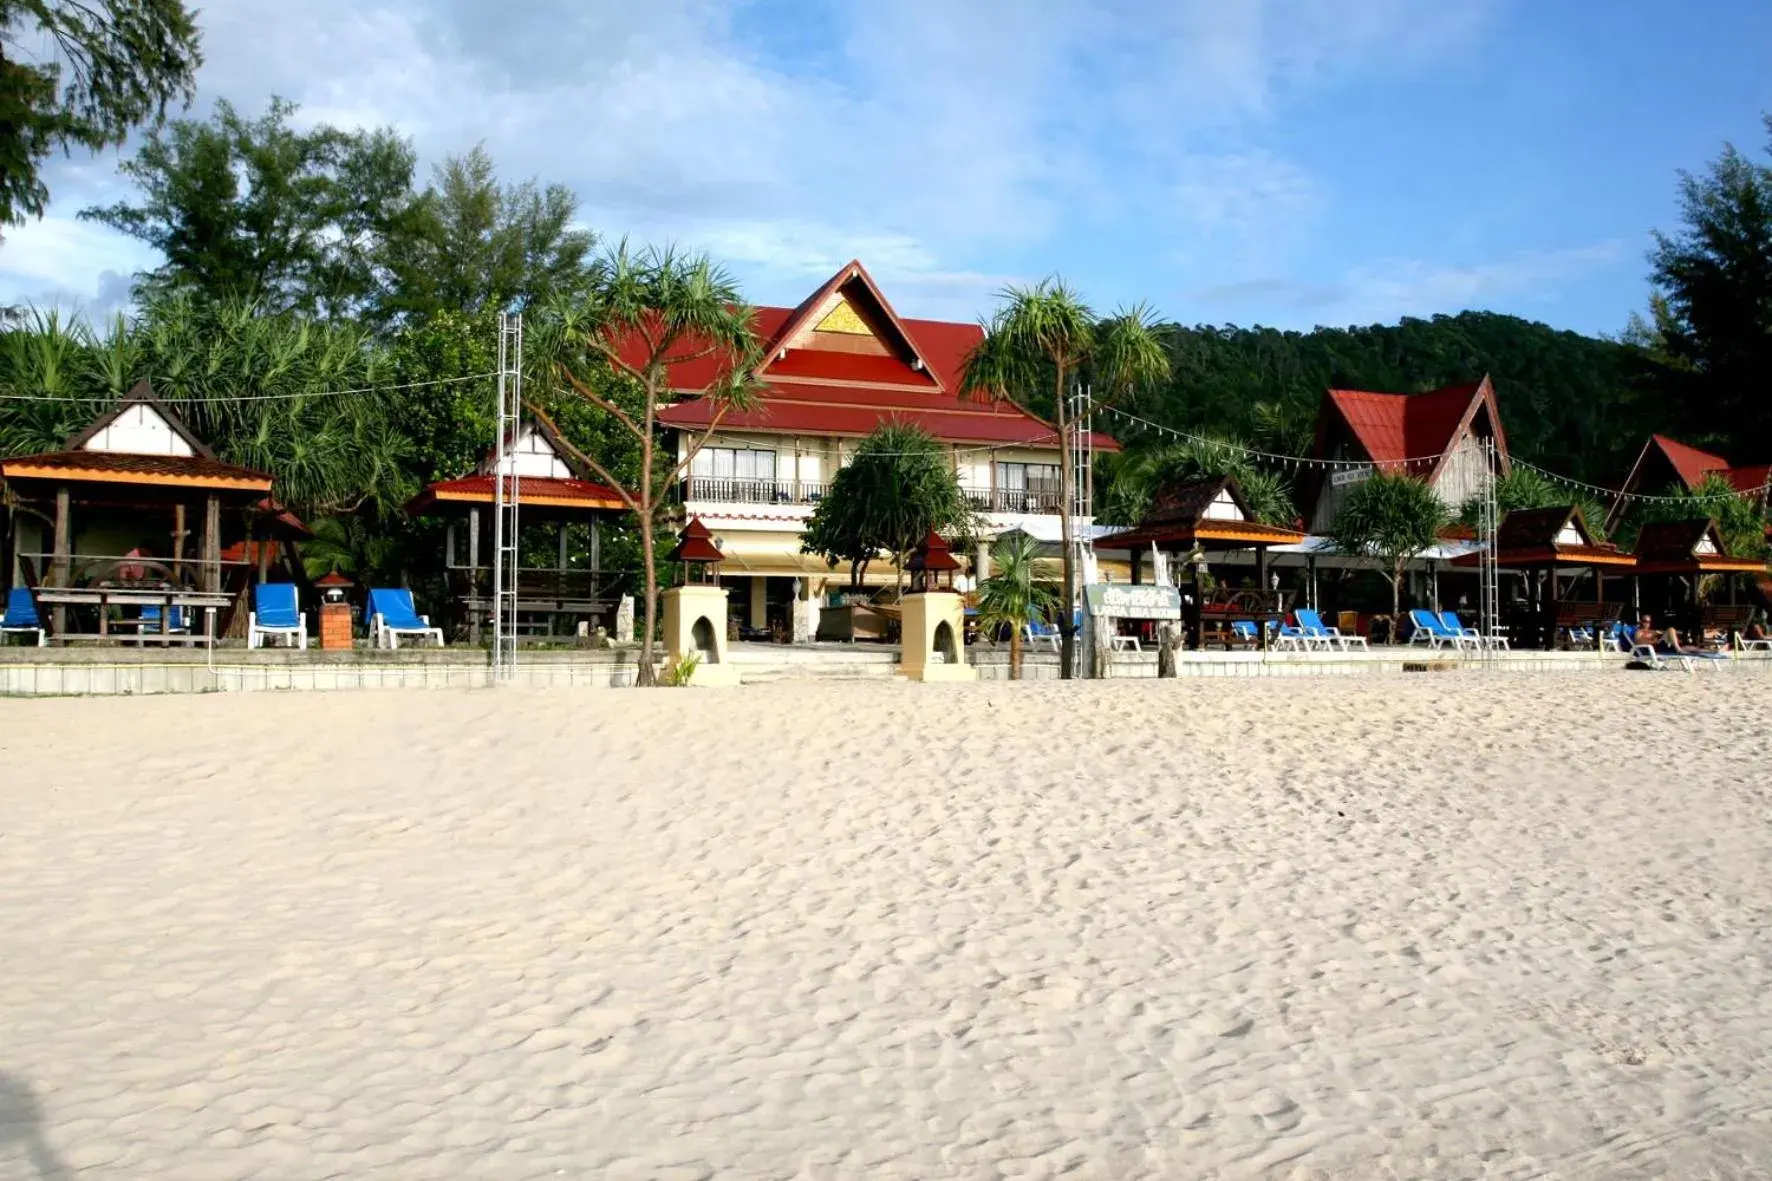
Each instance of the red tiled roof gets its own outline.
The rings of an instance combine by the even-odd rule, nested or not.
[[[1418,394],[1398,394],[1329,388],[1327,395],[1373,463],[1388,464],[1411,460],[1436,459],[1446,451],[1484,384],[1478,381]]]
[[[32,478],[58,478],[66,480],[170,486],[205,487],[268,492],[273,484],[271,475],[202,456],[147,455],[94,451],[64,451],[12,457],[0,462],[0,475],[9,479]]]
[[[1748,493],[1762,492],[1772,478],[1772,465],[1761,465],[1731,468],[1715,473],[1721,475],[1737,492]]]
[[[1651,444],[1658,447],[1672,467],[1689,488],[1696,488],[1703,480],[1706,473],[1714,471],[1723,472],[1730,467],[1724,458],[1658,434],[1651,437]]]
[[[615,490],[605,485],[588,481],[547,477],[521,477],[518,481],[518,501],[521,505],[626,511],[627,505]],[[422,515],[443,503],[491,504],[495,501],[494,478],[490,475],[475,475],[429,484],[406,508],[413,515]]]
[[[754,322],[759,336],[771,345],[760,373],[765,383],[755,410],[725,414],[721,427],[765,432],[860,436],[893,419],[919,426],[941,442],[1057,447],[1056,428],[1008,400],[960,395],[965,359],[984,336],[978,324],[897,318],[858,263],[850,263],[796,308],[758,307]],[[837,288],[877,303],[880,312],[897,334],[901,333],[910,353],[926,365],[920,372],[901,356],[794,348],[776,359],[785,338],[796,335],[825,297]],[[672,366],[672,387],[682,394],[696,394],[721,373],[722,360],[713,356]],[[669,428],[696,429],[708,426],[712,413],[706,404],[691,397],[661,411],[658,421]],[[1118,450],[1119,443],[1098,431],[1093,438],[1098,450]],[[623,348],[627,360],[638,360],[641,344]]]

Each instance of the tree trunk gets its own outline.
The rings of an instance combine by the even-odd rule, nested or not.
[[[1393,645],[1398,641],[1401,630],[1400,586],[1404,571],[1400,567],[1395,569],[1390,579],[1393,592],[1393,606],[1390,635],[1390,641]]]
[[[1062,363],[1057,366],[1055,393],[1055,416],[1058,427],[1061,450],[1060,468],[1061,562],[1063,586],[1060,607],[1060,679],[1072,679],[1075,647],[1074,620],[1075,576],[1073,546],[1073,522],[1071,512],[1073,497],[1074,473],[1071,468],[1069,449],[1070,427],[1065,396],[1066,367]]]
[[[644,620],[640,655],[636,679],[636,687],[651,687],[657,684],[654,656],[655,617],[657,598],[657,585],[654,561],[654,536],[652,516],[650,510],[642,515],[640,523],[645,591]]]
[[[1022,648],[1021,629],[1013,626],[1010,637],[1009,672],[1010,680],[1020,680],[1022,676]]]

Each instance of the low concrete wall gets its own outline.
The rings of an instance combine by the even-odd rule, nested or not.
[[[470,688],[492,684],[487,652],[462,648],[337,652],[223,649],[215,653],[90,647],[58,648],[0,647],[0,695],[47,696],[362,689]],[[1483,657],[1445,655],[1404,648],[1376,648],[1367,653],[1178,652],[1176,673],[1180,678],[1400,675],[1416,669],[1475,674],[1617,671],[1628,661],[1623,655],[1585,652],[1515,652]],[[878,679],[896,676],[897,647],[869,644],[821,644],[805,646],[733,644],[729,658],[746,682]],[[533,687],[614,688],[632,686],[637,676],[637,649],[520,651],[511,683]],[[1008,649],[979,643],[966,651],[981,680],[1008,680]],[[1772,654],[1753,653],[1700,670],[1697,675],[1772,675]],[[1147,679],[1156,677],[1156,653],[1115,653],[1112,659],[1113,679]],[[1023,680],[1058,680],[1060,663],[1055,653],[1028,651],[1023,655]]]

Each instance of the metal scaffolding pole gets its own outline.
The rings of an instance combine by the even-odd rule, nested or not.
[[[522,315],[505,312],[500,321],[497,427],[494,466],[493,654],[492,663],[494,682],[512,679],[515,670],[518,608],[519,526],[519,477],[513,444],[517,444],[522,422]]]

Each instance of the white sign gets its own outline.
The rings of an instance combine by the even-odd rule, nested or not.
[[[1368,478],[1371,473],[1371,467],[1359,467],[1351,469],[1337,470],[1331,474],[1331,486],[1341,487],[1361,482]]]
[[[1091,615],[1135,619],[1179,619],[1181,612],[1181,595],[1177,588],[1170,586],[1119,584],[1093,584],[1085,587],[1085,599]]]

